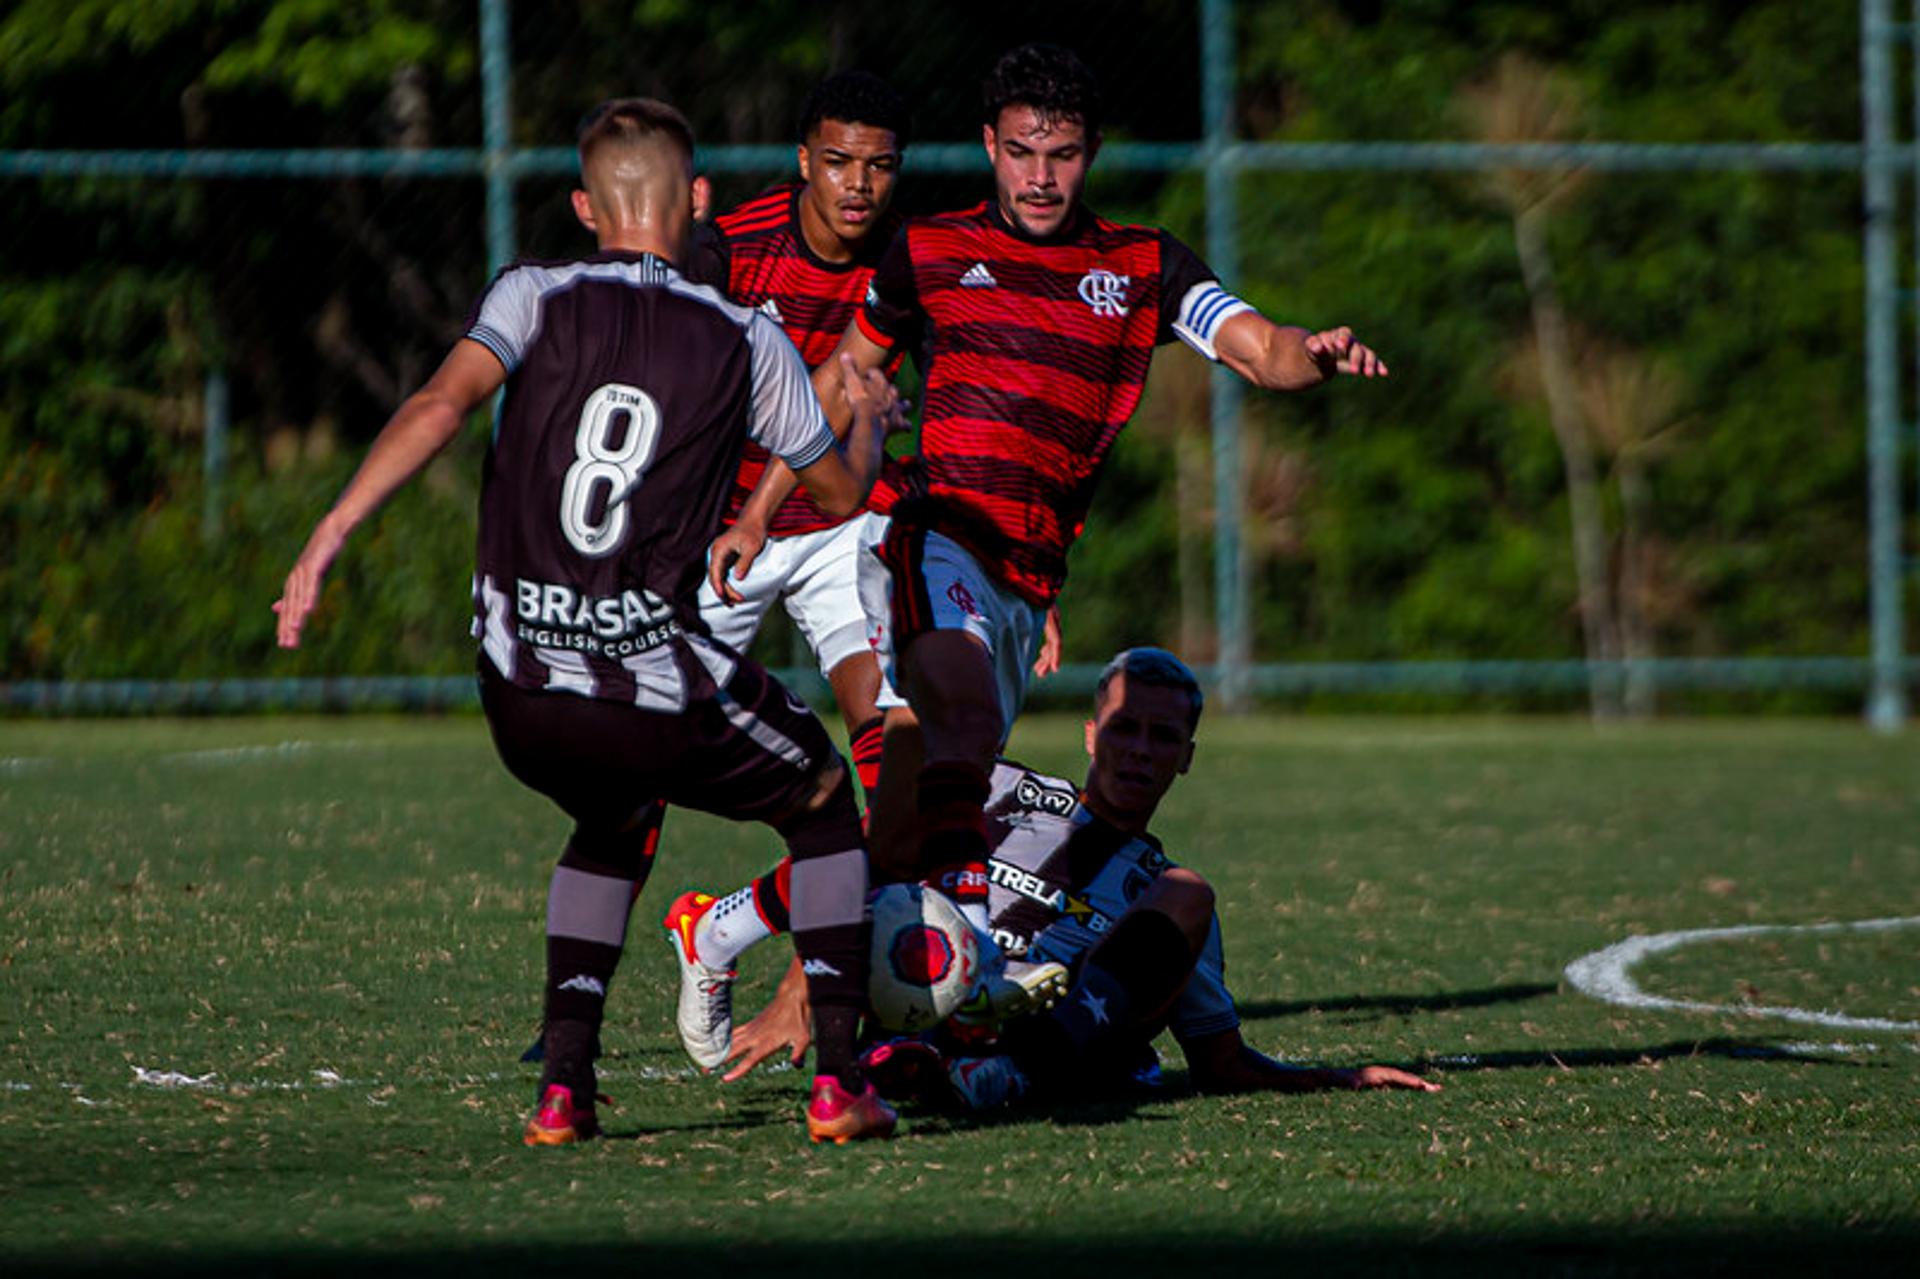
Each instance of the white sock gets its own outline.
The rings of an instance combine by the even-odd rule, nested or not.
[[[984,901],[971,901],[958,905],[963,916],[976,931],[991,936],[988,904]]]
[[[701,962],[715,968],[733,968],[739,955],[755,944],[773,935],[754,904],[754,886],[750,884],[716,902],[699,920],[694,931],[695,951]]]

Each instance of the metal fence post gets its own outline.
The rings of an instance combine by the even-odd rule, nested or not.
[[[216,365],[207,373],[203,393],[203,539],[212,542],[221,532],[222,495],[227,464],[227,440],[231,416],[229,382],[224,368]]]
[[[1891,0],[1861,0],[1861,71],[1864,143],[1863,171],[1864,187],[1865,356],[1867,382],[1871,600],[1872,679],[1866,710],[1867,722],[1881,733],[1901,730],[1906,718],[1906,697],[1902,675],[1904,638],[1899,427],[1901,392],[1897,348],[1899,328],[1896,252],[1896,199]]]
[[[1238,376],[1218,365],[1211,370],[1209,399],[1215,496],[1215,607],[1218,638],[1217,672],[1219,700],[1227,710],[1245,709],[1250,695],[1251,632],[1248,593],[1249,575],[1242,533],[1243,490],[1241,432],[1242,387]],[[1235,70],[1234,12],[1231,0],[1204,0],[1201,19],[1202,79],[1208,258],[1227,287],[1237,286],[1238,269],[1237,164],[1233,149]]]
[[[481,69],[483,101],[483,143],[485,158],[488,253],[490,272],[496,272],[514,258],[517,235],[514,202],[516,158],[511,149],[510,0],[480,0]]]

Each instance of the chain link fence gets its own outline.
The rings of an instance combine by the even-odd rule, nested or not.
[[[1156,222],[1236,266],[1229,283],[1279,321],[1352,325],[1389,358],[1393,380],[1290,397],[1250,394],[1226,435],[1205,366],[1177,346],[1158,356],[1148,401],[1110,464],[1064,599],[1070,658],[1084,665],[1127,643],[1161,642],[1207,665],[1239,639],[1255,691],[1291,697],[1650,709],[1741,703],[1850,709],[1867,683],[1870,618],[1859,131],[1855,16],[1778,5],[1577,5],[1554,18],[1467,5],[1187,4],[928,5],[398,0],[331,7],[279,1],[25,3],[0,18],[0,674],[14,709],[196,709],[464,700],[467,582],[482,431],[476,429],[354,542],[305,650],[277,653],[268,606],[299,545],[388,413],[441,359],[502,250],[561,258],[589,245],[567,206],[574,125],[596,100],[638,92],[672,100],[692,117],[722,209],[791,173],[799,100],[824,73],[861,65],[892,77],[915,102],[915,134],[897,203],[909,214],[973,204],[991,190],[979,145],[978,81],[1003,47],[1034,37],[1074,45],[1103,78],[1109,127],[1089,197],[1108,216]],[[788,666],[791,638],[774,626],[760,655]],[[1690,43],[1688,23],[1722,24],[1718,46]],[[1601,136],[1667,147],[1608,153]]]

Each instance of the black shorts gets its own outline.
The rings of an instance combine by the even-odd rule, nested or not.
[[[687,652],[681,664],[687,679],[687,709],[674,714],[566,692],[526,690],[505,680],[483,654],[479,662],[481,703],[500,758],[515,778],[551,799],[584,827],[606,829],[625,826],[640,808],[657,800],[738,820],[776,821],[814,795],[820,771],[839,757],[827,731],[811,710],[758,664],[741,656],[724,687],[717,686],[697,658]]]

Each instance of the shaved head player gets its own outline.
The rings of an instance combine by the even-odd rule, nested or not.
[[[680,112],[648,98],[605,102],[583,122],[575,212],[600,249],[578,262],[516,264],[501,273],[477,304],[466,334],[432,378],[399,408],[289,574],[278,609],[280,645],[296,647],[327,570],[350,532],[454,437],[469,413],[505,388],[483,482],[473,600],[481,699],[499,756],[513,776],[552,799],[575,823],[549,886],[543,1070],[528,1145],[570,1144],[598,1132],[594,1063],[607,988],[621,956],[630,904],[652,861],[645,814],[656,799],[774,826],[792,856],[794,934],[813,1004],[818,1067],[806,1113],[812,1138],[837,1141],[890,1134],[894,1115],[862,1078],[854,1053],[854,1028],[865,993],[864,901],[868,868],[848,770],[818,720],[760,667],[704,633],[695,598],[744,443],[754,439],[792,468],[823,509],[844,515],[860,508],[877,473],[892,392],[881,375],[853,376],[834,392],[855,421],[843,445],[834,439],[793,345],[768,318],[683,279],[676,268],[708,194],[692,172],[693,136]]]

